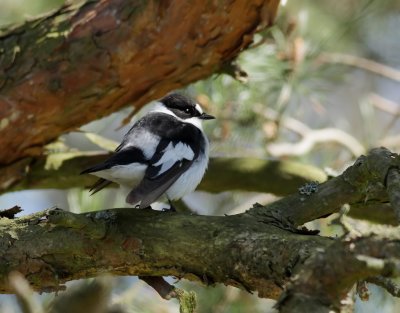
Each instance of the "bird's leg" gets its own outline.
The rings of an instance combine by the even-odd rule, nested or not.
[[[146,207],[142,208],[141,208],[139,204],[135,206],[135,209],[152,210],[152,207],[150,205]]]
[[[170,199],[168,199],[169,204],[170,206],[169,210],[172,212],[176,212],[177,211],[175,207]]]
[[[168,202],[170,206],[169,209],[163,209],[163,211],[168,212],[176,212],[176,209],[173,204],[171,200],[168,198]]]

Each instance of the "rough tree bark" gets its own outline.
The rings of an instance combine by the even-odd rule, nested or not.
[[[151,100],[159,98],[169,91],[181,87],[226,68],[235,57],[252,42],[253,34],[271,24],[276,13],[279,0],[257,0],[213,1],[204,6],[204,1],[152,1],[100,0],[65,6],[49,15],[25,23],[0,35],[0,145],[7,148],[0,152],[0,188],[5,189],[20,180],[31,160],[25,157],[36,157],[42,153],[43,145],[52,141],[62,134],[91,121],[107,115],[128,104],[138,109]]]
[[[282,312],[325,312],[340,310],[341,302],[356,281],[377,276],[394,277],[400,274],[400,236],[396,227],[371,227],[365,232],[358,230],[338,239],[323,237],[298,225],[338,211],[342,205],[366,201],[373,188],[384,202],[389,200],[395,213],[400,211],[400,192],[398,174],[400,166],[400,156],[383,148],[374,150],[367,156],[362,156],[341,175],[320,185],[311,185],[309,191],[297,193],[266,206],[257,205],[242,214],[220,217],[173,213],[148,210],[118,209],[76,215],[56,208],[13,220],[4,218],[0,220],[0,261],[0,291],[11,292],[7,282],[8,272],[17,270],[24,275],[36,290],[47,291],[61,289],[63,283],[69,280],[93,276],[106,272],[123,275],[158,276],[171,275],[210,284],[223,283],[258,292],[261,297],[279,298],[278,306]]]

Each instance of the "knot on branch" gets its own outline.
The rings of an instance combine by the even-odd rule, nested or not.
[[[344,180],[355,187],[365,186],[370,182],[380,183],[384,186],[386,183],[386,178],[388,173],[391,168],[400,168],[400,160],[398,154],[394,153],[383,147],[379,147],[371,150],[367,156],[363,155],[359,157],[356,161],[353,166],[349,167],[343,174]]]
[[[15,215],[21,212],[22,212],[22,210],[20,206],[15,205],[15,206],[12,207],[7,209],[1,210],[0,211],[0,218],[3,218],[14,219]]]
[[[364,203],[371,199],[377,199],[382,203],[390,201],[390,203],[396,215],[398,224],[400,221],[400,156],[383,147],[379,147],[371,150],[367,156],[362,156],[357,159],[353,166],[349,167],[341,176],[343,180],[351,186],[355,188],[354,193],[359,193],[364,199]]]
[[[96,214],[94,218],[92,214],[77,214],[57,208],[53,208],[46,211],[45,217],[47,222],[50,226],[54,228],[59,227],[70,228],[84,231],[86,235],[93,239],[101,239],[105,237],[106,233],[106,224],[104,221],[104,216],[99,216]]]
[[[397,154],[392,152],[385,148],[382,147],[371,150],[369,157],[369,161],[368,166],[369,170],[385,188],[391,204],[395,212],[397,218],[397,222],[400,223],[400,156]]]
[[[383,147],[379,147],[381,148],[376,148],[371,150],[368,156],[368,162],[367,166],[371,175],[379,181],[386,186],[387,182],[387,177],[389,173],[392,169],[400,169],[400,156],[396,153],[394,153]]]
[[[371,182],[380,184],[386,187],[388,174],[391,169],[400,169],[400,158],[398,154],[392,152],[384,147],[380,147],[371,150],[367,156],[362,155],[355,161],[354,165],[348,168],[343,174],[344,179],[353,186],[359,188],[363,186],[363,188]]]

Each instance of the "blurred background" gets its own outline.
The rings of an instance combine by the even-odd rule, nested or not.
[[[218,74],[189,86],[184,90],[201,102],[208,112],[218,117],[205,125],[210,140],[212,156],[251,156],[295,160],[322,168],[331,174],[341,172],[358,156],[373,147],[383,146],[400,153],[400,1],[390,0],[306,0],[300,1],[282,0],[275,26],[255,36],[253,46],[241,54],[236,63],[248,74],[239,81],[226,74]],[[7,208],[19,204],[26,214],[56,206],[76,212],[97,210],[124,205],[124,197],[115,189],[105,190],[90,198],[87,190],[74,189],[70,190],[42,190],[11,193],[0,196],[0,208]],[[209,287],[178,281],[177,286],[197,292],[199,302],[198,312],[273,312],[273,302],[234,288],[222,286]],[[179,312],[177,301],[164,301],[148,286],[135,278],[114,278],[110,301],[121,306],[125,312]],[[233,191],[214,195],[199,191],[184,198],[186,206],[200,214],[220,215],[243,212],[255,202],[266,203],[277,198],[273,195]],[[0,0],[0,28],[12,23],[20,23],[29,18],[59,7],[65,1],[55,0]],[[81,131],[97,134],[105,138],[119,142],[130,126],[122,126],[122,120],[132,111],[129,107],[108,117],[83,126]],[[400,312],[400,302],[376,286],[369,286],[371,294],[368,302],[356,301],[356,312]],[[81,151],[101,150],[102,144],[80,132],[73,132],[60,138],[59,147]],[[2,295],[0,299],[0,312],[9,313],[21,312],[12,295]],[[340,235],[341,228],[330,225],[330,219],[313,223],[312,227],[321,229],[323,235]],[[39,301],[50,303],[55,294],[40,295]],[[132,122],[149,110],[148,106],[135,115]],[[80,284],[72,281],[69,286]]]

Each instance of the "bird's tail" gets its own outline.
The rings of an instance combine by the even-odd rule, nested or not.
[[[91,194],[92,195],[96,193],[106,187],[113,182],[110,181],[102,178],[100,178],[100,179],[96,181],[96,183],[92,185],[89,191]]]

